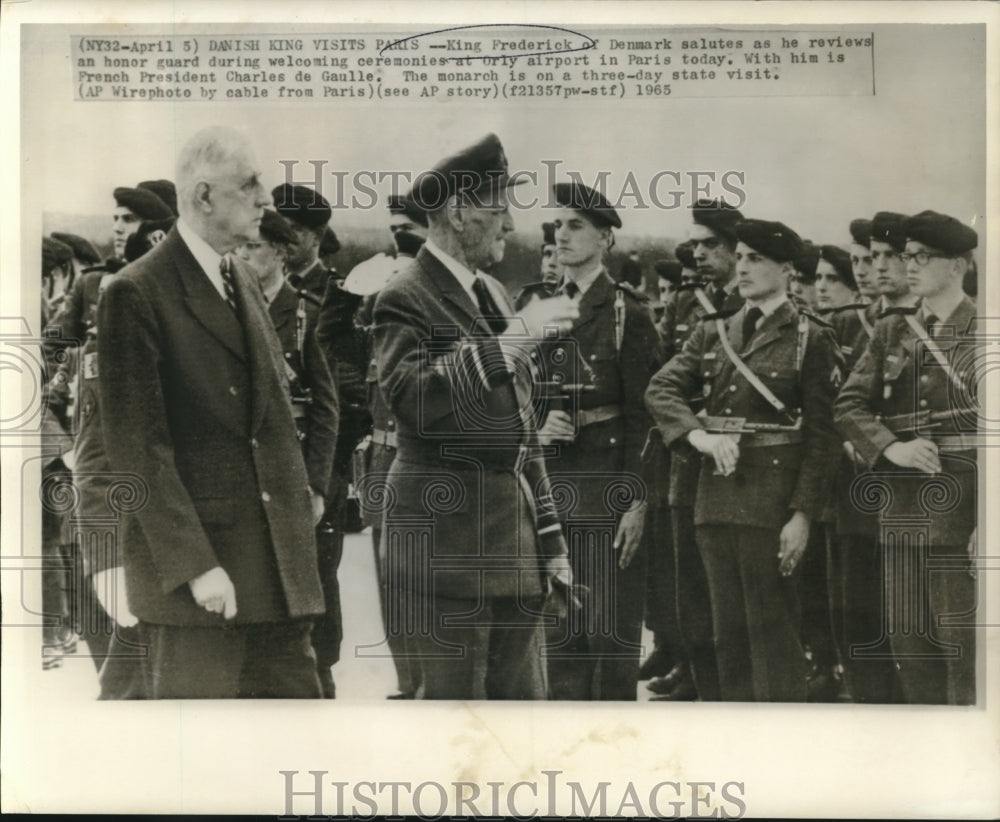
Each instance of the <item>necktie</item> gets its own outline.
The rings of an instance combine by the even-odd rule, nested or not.
[[[506,319],[494,300],[484,280],[477,276],[473,283],[473,290],[476,296],[480,311],[493,333],[500,335],[506,329],[508,324]]]
[[[935,334],[936,326],[940,320],[933,314],[928,314],[925,319],[925,327],[929,337],[934,338]]]
[[[564,288],[564,294],[574,300],[579,292],[579,288],[575,283],[568,280]]]
[[[220,272],[222,279],[226,302],[235,313],[237,309],[236,305],[234,281],[229,259],[223,255],[220,262]]]
[[[715,287],[712,294],[711,300],[717,312],[723,309],[727,296],[726,292],[723,288]]]
[[[763,311],[758,307],[754,306],[747,309],[742,329],[743,348],[744,350],[755,331],[757,322],[763,315]]]

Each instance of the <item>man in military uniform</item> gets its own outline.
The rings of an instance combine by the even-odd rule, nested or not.
[[[317,548],[327,609],[324,618],[314,623],[312,635],[319,667],[325,671],[338,661],[343,633],[337,572],[342,556],[352,452],[367,430],[368,419],[363,371],[359,364],[363,358],[363,341],[354,326],[354,314],[360,304],[360,298],[345,292],[335,271],[326,268],[319,260],[318,251],[332,215],[330,203],[314,188],[285,183],[273,188],[272,195],[275,211],[285,219],[296,236],[296,243],[290,247],[285,262],[286,277],[292,289],[306,291],[321,300],[316,329],[317,338],[334,380],[339,406],[339,421],[333,467],[327,487],[326,508],[317,533]]]
[[[849,228],[851,239],[849,246],[849,251],[853,275],[861,302],[866,304],[872,301],[879,295],[875,285],[870,246],[872,231],[872,220],[864,218],[859,218],[851,221]]]
[[[736,272],[739,290],[748,303],[736,312],[707,315],[681,351],[652,380],[645,400],[667,444],[684,438],[703,455],[694,515],[698,542],[708,576],[722,699],[740,701],[803,701],[806,695],[806,672],[801,642],[794,573],[807,544],[810,522],[821,514],[830,487],[829,465],[840,449],[830,412],[839,383],[841,361],[830,330],[796,311],[786,296],[787,280],[803,247],[798,235],[780,223],[746,219],[736,225]],[[703,397],[705,416],[697,416],[690,398]]]
[[[800,308],[810,312],[815,312],[817,308],[815,288],[816,276],[816,269],[819,259],[819,249],[811,241],[805,240],[803,244],[803,251],[799,258],[794,261],[794,269],[789,282],[789,295],[793,302]]]
[[[311,488],[315,524],[319,525],[324,509],[337,435],[338,408],[335,386],[324,356],[317,342],[315,330],[320,300],[302,288],[297,292],[285,281],[283,267],[287,249],[296,243],[296,236],[286,221],[275,212],[267,208],[260,223],[260,240],[245,243],[235,252],[257,276],[281,347],[281,354],[289,384],[293,411]],[[325,698],[334,698],[335,688],[331,669],[317,652],[317,671]],[[314,620],[320,640],[331,632],[323,621],[333,620],[333,631],[339,630],[339,614],[323,614]]]
[[[699,698],[708,701],[719,699],[719,686],[708,583],[703,560],[696,543],[694,509],[702,459],[686,441],[678,440],[671,444],[669,499],[671,509],[675,558],[676,607],[686,662],[660,679],[653,679],[648,686],[653,692],[670,700]],[[673,310],[666,311],[661,333],[665,341],[667,360],[679,353],[704,316],[713,311],[731,311],[741,306],[743,299],[736,287],[735,270],[736,226],[743,218],[740,211],[719,200],[698,200],[692,208],[693,224],[689,232],[697,278],[679,286]],[[700,397],[691,396],[691,402],[700,402]]]
[[[579,310],[565,295],[532,302],[514,316],[502,285],[480,269],[495,263],[509,229],[507,161],[498,138],[492,134],[438,163],[414,188],[414,200],[429,213],[429,236],[415,259],[377,295],[374,313],[374,337],[380,389],[397,423],[398,449],[387,479],[392,505],[386,509],[384,531],[392,586],[410,597],[416,621],[405,628],[420,658],[424,699],[539,699],[545,696],[544,670],[540,658],[543,599],[556,584],[564,590],[571,582],[566,550],[531,415],[531,387],[526,355],[551,327],[567,329]]]
[[[876,214],[873,219],[870,245],[875,284],[879,296],[872,303],[866,313],[866,318],[871,326],[888,311],[899,308],[913,307],[918,299],[910,293],[905,266],[900,256],[904,251],[906,239],[904,228],[906,215],[884,211]]]
[[[175,216],[174,212],[152,191],[144,187],[117,187],[113,193],[116,204],[112,214],[112,227],[114,258],[124,262],[125,245],[128,237],[136,231],[142,221],[163,219]]]
[[[535,297],[550,297],[554,295],[557,289],[561,278],[558,264],[554,230],[554,223],[546,222],[542,224],[543,238],[541,249],[541,261],[540,280],[525,285],[517,295],[514,302],[515,306],[518,310]]]
[[[583,600],[578,620],[571,616],[559,637],[550,632],[548,645],[550,693],[556,699],[636,700],[646,566],[643,537],[648,508],[641,452],[652,423],[642,402],[646,384],[662,363],[657,335],[646,305],[628,288],[614,283],[602,262],[613,241],[613,229],[622,227],[619,215],[600,193],[576,182],[556,184],[553,199],[562,206],[554,221],[558,260],[564,274],[560,291],[576,301],[580,312],[569,331],[541,348],[543,378],[567,386],[577,383],[587,389],[553,398],[539,432],[540,442],[557,447],[547,462],[554,487],[571,486],[577,504],[567,513],[566,530],[575,581],[590,590]]]
[[[861,460],[889,484],[890,500],[882,512],[883,549],[892,552],[887,568],[889,637],[907,703],[972,704],[975,700],[975,588],[970,561],[976,550],[977,482],[976,430],[979,405],[975,395],[976,308],[961,288],[978,238],[975,231],[955,218],[928,210],[904,220],[905,249],[900,255],[912,293],[921,300],[918,308],[889,315],[877,324],[875,336],[848,379],[835,405],[837,429],[853,444]],[[884,634],[868,638],[870,643],[884,642]]]

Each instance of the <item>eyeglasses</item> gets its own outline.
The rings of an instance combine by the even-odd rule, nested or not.
[[[932,253],[924,251],[921,251],[913,254],[904,252],[899,254],[899,257],[903,263],[909,263],[912,259],[919,266],[925,266],[931,258],[949,258],[949,255]]]

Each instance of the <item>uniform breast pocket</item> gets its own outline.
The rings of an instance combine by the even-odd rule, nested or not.
[[[722,366],[722,361],[718,355],[717,351],[703,352],[699,365],[699,374],[703,388],[703,396],[707,398],[711,394],[713,386]]]
[[[800,399],[798,387],[798,373],[792,364],[784,363],[774,363],[755,367],[754,370],[761,381],[776,397],[789,407],[795,407],[800,405]],[[771,404],[761,397],[760,401],[770,410]]]

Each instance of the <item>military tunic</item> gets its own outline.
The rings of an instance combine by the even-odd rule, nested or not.
[[[625,570],[618,567],[619,552],[612,548],[618,522],[633,500],[646,499],[646,478],[640,456],[652,422],[642,402],[646,384],[662,362],[656,331],[646,304],[602,271],[579,298],[579,316],[566,336],[542,345],[540,368],[544,379],[591,386],[564,408],[574,419],[576,435],[572,442],[554,442],[547,463],[556,499],[566,495],[565,524],[575,582],[590,589],[578,621],[567,630],[549,633],[549,670],[552,698],[635,700],[645,581],[645,553],[642,548]]]
[[[805,695],[805,670],[800,641],[794,578],[779,577],[779,532],[796,510],[816,520],[822,513],[832,477],[828,467],[838,456],[840,445],[832,425],[831,405],[838,388],[842,361],[830,330],[800,316],[787,300],[763,319],[739,357],[788,408],[802,417],[798,432],[742,436],[737,469],[728,476],[715,475],[713,458],[703,457],[694,512],[698,541],[708,574],[722,697],[726,700],[802,700]],[[705,319],[680,351],[652,380],[645,400],[668,445],[702,426],[690,399],[701,395],[707,414],[730,418],[743,417],[750,423],[791,424],[788,414],[780,413],[739,373],[722,348],[714,319]],[[744,309],[730,316],[724,327],[733,348],[741,352]]]
[[[908,703],[970,704],[975,701],[975,629],[937,623],[941,614],[969,614],[975,608],[975,584],[968,573],[967,545],[977,518],[977,456],[975,436],[978,418],[975,394],[976,319],[974,303],[966,297],[938,326],[933,339],[948,362],[959,389],[903,315],[889,315],[877,323],[874,338],[847,381],[836,404],[836,422],[841,435],[852,442],[864,464],[871,469],[868,495],[860,489],[855,499],[879,512],[880,538],[887,553],[888,617],[889,638]],[[898,440],[906,441],[919,436],[936,443],[943,472],[933,475],[896,466],[882,455],[886,448]],[[943,415],[933,425],[893,431],[887,423],[891,418],[924,412]],[[912,315],[922,327],[925,321],[923,310]],[[883,635],[878,641],[883,651],[887,644]]]

